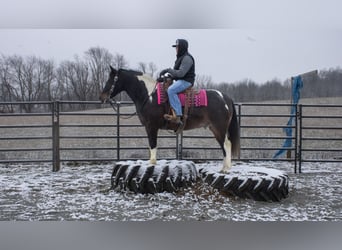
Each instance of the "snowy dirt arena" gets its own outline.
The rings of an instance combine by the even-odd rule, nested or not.
[[[153,195],[137,194],[126,192],[110,191],[110,178],[114,164],[98,165],[62,166],[61,171],[55,173],[51,171],[51,165],[0,165],[0,182],[1,186],[0,201],[0,216],[2,221],[22,220],[26,221],[51,220],[122,221],[142,221],[153,220],[176,221],[211,221],[222,220],[245,221],[342,221],[342,167],[337,163],[307,163],[302,166],[302,174],[293,174],[293,163],[279,162],[264,162],[238,163],[234,164],[273,168],[286,172],[289,177],[289,197],[279,202],[260,202],[224,196],[210,188],[200,181],[196,186],[175,194],[163,193]]]

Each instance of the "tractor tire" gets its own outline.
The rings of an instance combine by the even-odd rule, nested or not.
[[[233,166],[228,173],[220,173],[217,165],[203,164],[197,169],[205,183],[216,189],[222,193],[230,196],[236,196],[242,198],[252,199],[256,201],[278,202],[287,197],[289,193],[289,178],[285,173],[279,170],[262,167],[252,167],[248,165]]]
[[[124,161],[116,162],[115,166],[114,166],[111,178],[111,189],[116,190],[129,190],[138,193],[142,193],[144,194],[149,193],[172,192],[176,192],[182,188],[189,187],[199,179],[199,174],[194,163],[190,161],[176,160],[159,160],[156,165],[151,164],[147,161],[138,160],[136,161]]]

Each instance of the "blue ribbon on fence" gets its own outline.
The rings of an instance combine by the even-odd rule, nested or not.
[[[285,153],[287,149],[288,148],[292,146],[292,130],[293,118],[295,118],[296,110],[296,105],[298,104],[300,97],[300,91],[303,87],[303,82],[300,75],[292,79],[292,96],[293,102],[291,108],[291,116],[288,121],[287,123],[287,127],[284,128],[284,132],[285,132],[287,137],[284,142],[282,147],[272,158],[276,158]]]

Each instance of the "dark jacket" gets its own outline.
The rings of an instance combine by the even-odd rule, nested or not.
[[[177,58],[173,69],[168,69],[168,71],[172,76],[175,80],[177,80],[181,79],[190,82],[193,86],[195,79],[195,61],[193,57],[188,51],[188,44],[186,40],[182,39],[178,39],[178,49]]]

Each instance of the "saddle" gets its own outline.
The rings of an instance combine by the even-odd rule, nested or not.
[[[183,125],[178,127],[175,132],[178,133],[182,132],[186,124],[191,108],[196,107],[207,106],[207,100],[206,91],[204,90],[193,89],[192,86],[182,92],[178,94],[181,103],[184,108],[183,117]],[[174,111],[170,106],[168,99],[167,92],[168,87],[172,84],[172,80],[167,80],[162,83],[161,82],[157,83],[157,89],[158,103],[159,105],[167,103],[169,105],[169,109],[168,113],[163,116],[168,121],[175,123],[177,122],[177,117]]]

